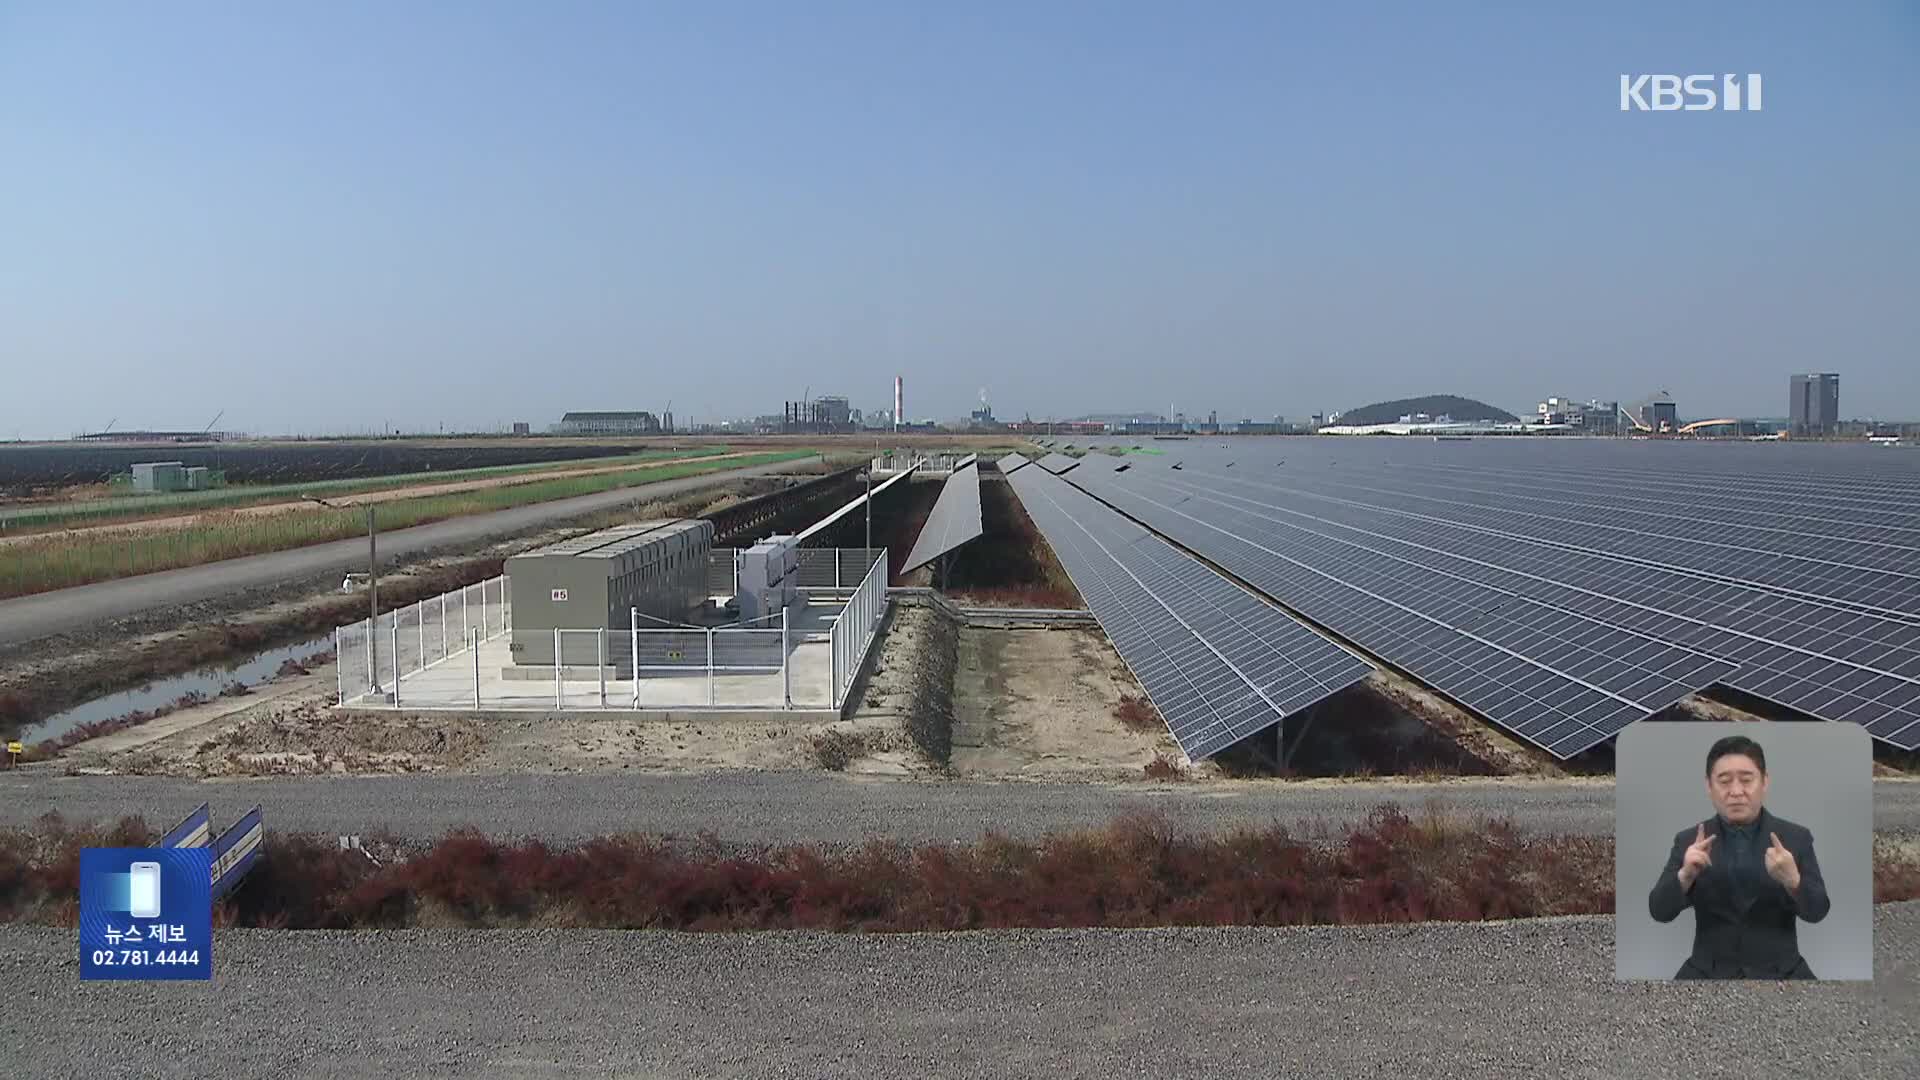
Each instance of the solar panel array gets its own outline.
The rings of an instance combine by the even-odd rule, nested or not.
[[[969,459],[968,464],[952,473],[946,481],[900,572],[910,572],[984,534],[978,466]]]
[[[1003,474],[1008,474],[1025,465],[1032,464],[1029,459],[1018,453],[1010,453],[997,461],[996,465]]]
[[[1021,469],[1008,477],[1031,518],[1042,532],[1118,652],[1138,678],[1184,752],[1194,761],[1207,757],[1360,680],[1373,669],[1362,659],[1056,476],[1039,469]]]
[[[1151,527],[1202,554],[1292,608],[1558,756],[1571,757],[1690,692],[1719,683],[1823,718],[1860,723],[1876,738],[1909,750],[1920,746],[1920,459],[1891,450],[1611,441],[1479,440],[1474,443],[1320,439],[1247,442],[1231,451],[1192,447],[1179,471],[1145,458],[1123,473],[1076,471],[1071,480]]]
[[[1060,453],[1054,452],[1047,455],[1037,462],[1041,468],[1056,475],[1061,474],[1073,469],[1080,463],[1080,459]]]

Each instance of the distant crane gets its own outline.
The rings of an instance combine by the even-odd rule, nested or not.
[[[217,412],[215,416],[203,430],[203,437],[209,436],[214,426],[224,415],[224,408]]]

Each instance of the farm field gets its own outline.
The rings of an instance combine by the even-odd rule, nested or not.
[[[705,440],[666,438],[580,440],[552,438],[432,439],[136,444],[55,443],[0,446],[0,491],[16,494],[86,484],[106,484],[115,475],[128,473],[135,462],[172,461],[224,471],[230,484],[275,484],[433,472],[629,455],[646,450],[674,450],[694,446]]]
[[[527,476],[589,468],[609,471],[620,466],[712,456],[728,452],[724,444],[683,449],[650,449],[616,457],[594,456],[547,462],[279,484],[248,484],[205,491],[144,495],[120,493],[105,497],[7,503],[0,503],[0,538],[22,534],[293,501],[309,496],[328,498],[416,487]]]
[[[157,530],[107,530],[50,536],[8,545],[0,555],[0,598],[21,596],[245,556],[292,549],[365,534],[365,515],[359,506],[336,509],[314,506],[299,512],[264,514],[216,513],[190,528]],[[789,450],[705,460],[673,462],[621,471],[543,480],[379,503],[375,510],[376,526],[381,532],[448,519],[724,470],[817,457],[810,450]]]

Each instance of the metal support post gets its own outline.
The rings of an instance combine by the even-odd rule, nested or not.
[[[400,683],[401,679],[398,646],[398,609],[392,615],[392,620],[390,624],[390,642],[395,670],[395,677],[393,681],[391,699],[394,704],[399,704],[401,697]]]
[[[369,550],[369,571],[368,584],[370,617],[369,622],[368,653],[370,677],[372,681],[372,691],[380,691],[377,660],[377,622],[379,613],[375,513],[375,506],[370,501],[367,506],[367,515]],[[396,684],[398,680],[398,665],[396,652]]]
[[[462,599],[461,609],[463,625],[463,642],[472,643],[471,629],[469,619],[469,600],[470,588],[463,587],[461,591]]]
[[[633,695],[633,708],[638,711],[640,700],[639,641],[638,632],[638,616],[637,607],[632,607],[630,612],[631,657],[632,663]]]
[[[336,627],[334,633],[337,690],[336,697],[336,704],[344,704],[346,698],[344,692],[344,659],[340,644],[341,638],[340,628]]]
[[[449,630],[447,621],[446,600],[446,594],[442,593],[439,598],[440,616],[440,643],[442,647],[442,661],[450,654],[448,639]]]
[[[473,656],[474,700],[476,709],[480,708],[482,703],[481,692],[481,663],[479,647],[480,639],[478,632],[473,632],[468,639]]]
[[[417,655],[417,670],[423,670],[426,665],[425,658],[426,654],[424,626],[424,617],[423,602],[417,601],[415,605],[416,625],[419,648]]]
[[[487,583],[483,582],[481,586],[481,628],[484,636],[490,636],[490,627],[487,600]]]
[[[606,694],[606,628],[599,628],[596,633],[596,656],[599,687],[599,699],[600,707],[604,709],[607,703]]]
[[[789,625],[787,609],[783,608],[781,614],[781,647],[782,653],[781,672],[783,691],[783,709],[792,710],[789,660]]]
[[[707,671],[709,687],[709,705],[715,705],[717,692],[714,668],[714,631],[711,627],[706,630],[707,646]]]
[[[562,630],[555,627],[554,632],[555,705],[557,709],[563,707],[562,664]]]

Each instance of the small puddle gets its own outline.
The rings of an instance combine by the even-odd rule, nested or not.
[[[235,681],[252,688],[272,679],[288,659],[300,660],[333,648],[332,634],[295,644],[268,650],[253,657],[155,681],[133,689],[103,696],[65,711],[24,729],[16,738],[27,744],[58,738],[80,726],[169,705],[193,691],[212,699]]]

